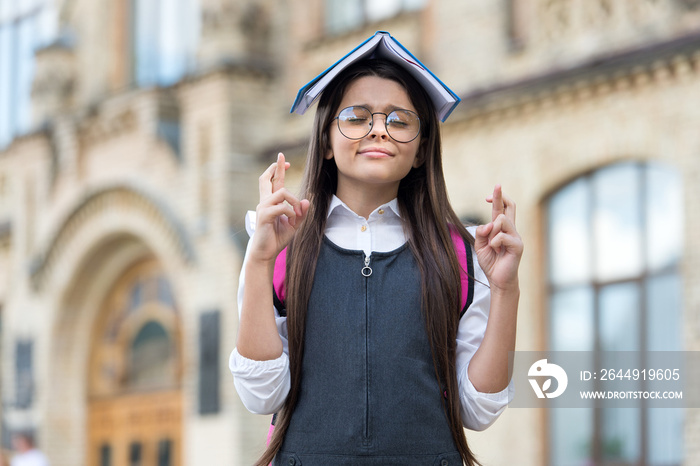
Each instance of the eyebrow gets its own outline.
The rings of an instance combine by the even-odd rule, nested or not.
[[[403,110],[412,112],[417,114],[417,111],[406,108],[400,106],[390,105],[385,108],[383,112],[375,112],[375,109],[371,105],[364,103],[360,104],[354,104],[350,106],[359,107],[364,107],[374,113],[383,113],[387,114],[387,115],[393,111],[398,110]]]

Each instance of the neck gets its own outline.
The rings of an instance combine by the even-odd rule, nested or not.
[[[348,206],[355,213],[367,219],[372,212],[382,205],[396,198],[398,191],[398,183],[394,186],[387,187],[383,186],[379,187],[375,186],[360,186],[354,185],[350,186],[339,184],[335,195]]]

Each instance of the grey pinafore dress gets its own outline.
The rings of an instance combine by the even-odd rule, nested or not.
[[[442,403],[443,389],[438,385],[421,309],[421,289],[420,274],[414,257],[407,245],[387,253],[373,252],[370,258],[371,275],[363,276],[364,252],[341,249],[325,237],[321,247],[307,314],[300,395],[281,449],[273,461],[275,466],[382,465],[461,465],[462,461],[452,437]]]

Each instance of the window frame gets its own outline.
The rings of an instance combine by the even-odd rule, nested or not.
[[[554,315],[553,300],[558,293],[579,290],[591,294],[591,310],[592,348],[594,365],[599,368],[601,363],[603,325],[601,317],[602,308],[601,297],[608,287],[626,284],[633,286],[638,304],[636,309],[638,350],[643,358],[645,352],[650,351],[648,338],[650,326],[649,305],[651,285],[658,279],[675,278],[682,280],[680,255],[662,267],[656,267],[650,262],[649,239],[650,225],[649,221],[650,173],[656,167],[671,169],[681,186],[681,177],[677,169],[666,164],[659,164],[653,161],[622,161],[599,167],[571,179],[561,185],[544,199],[544,229],[546,237],[545,247],[546,261],[545,270],[546,276],[547,330],[545,339],[548,350],[557,351],[554,341]],[[607,170],[626,166],[635,172],[637,179],[636,195],[639,203],[638,221],[642,256],[640,269],[635,273],[608,279],[598,277],[596,267],[596,236],[595,232],[596,204],[596,177]],[[553,233],[551,218],[552,201],[568,187],[579,181],[586,183],[587,209],[585,216],[588,236],[590,243],[588,254],[590,270],[586,279],[577,278],[568,283],[556,283],[552,276]],[[605,429],[602,410],[594,409],[592,415],[592,425],[589,435],[590,447],[588,460],[598,464],[633,464],[641,466],[650,465],[651,433],[649,423],[649,408],[641,408],[639,415],[640,422],[637,433],[637,443],[641,446],[638,458],[631,463],[623,458],[617,459],[604,456]],[[554,413],[550,412],[546,417],[548,426],[546,432],[547,444],[551,445],[555,434],[551,426]],[[554,464],[555,450],[549,446],[547,463]],[[681,212],[678,229],[682,230],[684,219]],[[682,328],[682,317],[678,325]],[[639,362],[644,367],[644,359]]]
[[[201,29],[201,14],[196,14],[202,9],[197,0],[129,0],[128,33],[128,44],[131,62],[130,68],[131,80],[138,87],[160,86],[167,87],[180,81],[195,69]],[[172,36],[180,40],[174,48],[170,49]],[[163,11],[173,12],[167,19],[175,21],[171,23],[164,19]],[[149,36],[141,36],[145,31]]]

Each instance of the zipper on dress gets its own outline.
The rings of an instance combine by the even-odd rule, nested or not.
[[[366,382],[365,419],[365,423],[363,443],[364,447],[369,447],[371,443],[370,434],[370,379],[371,375],[370,370],[369,339],[369,300],[368,279],[372,274],[372,270],[370,266],[370,255],[364,257],[364,266],[361,271],[362,274],[365,278],[365,358]]]
[[[372,275],[372,270],[370,266],[370,259],[371,255],[369,255],[364,257],[364,266],[361,270],[361,272],[364,277],[368,277]]]

